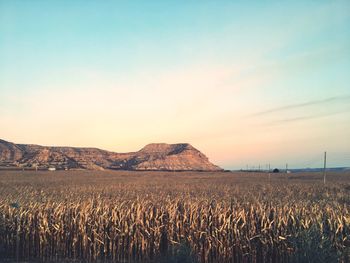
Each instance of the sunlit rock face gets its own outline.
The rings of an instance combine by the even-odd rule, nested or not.
[[[17,167],[43,169],[54,167],[57,169],[89,169],[96,170],[109,169],[132,170],[171,170],[184,171],[188,170],[211,171],[219,171],[223,169],[211,163],[205,155],[188,143],[175,144],[155,143],[147,145],[139,151],[128,153],[116,153],[94,148],[58,147],[53,147],[25,144],[16,144],[2,140],[0,140],[0,166],[12,168]]]

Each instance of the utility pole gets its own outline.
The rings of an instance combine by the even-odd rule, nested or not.
[[[324,152],[324,168],[323,173],[324,185],[326,182],[326,164],[327,152]]]
[[[270,162],[268,165],[268,176],[269,182],[271,178],[270,169]]]
[[[286,163],[286,174],[288,170],[288,163]]]

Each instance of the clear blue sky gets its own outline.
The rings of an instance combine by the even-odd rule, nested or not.
[[[92,146],[117,151],[134,151],[151,142],[189,142],[207,154],[212,161],[226,168],[235,168],[270,163],[279,167],[288,161],[292,167],[322,165],[316,160],[326,149],[333,157],[332,166],[350,166],[350,1],[110,1],[0,1],[0,138],[16,142],[52,145]]]

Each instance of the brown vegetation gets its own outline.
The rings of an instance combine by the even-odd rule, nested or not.
[[[325,187],[322,183],[322,174],[273,174],[270,181],[267,174],[222,173],[124,172],[71,171],[67,172],[10,172],[0,171],[0,258],[28,260],[61,261],[65,260],[90,261],[102,260],[118,262],[305,262],[329,262],[349,260],[350,217],[350,174],[328,174],[329,182]]]

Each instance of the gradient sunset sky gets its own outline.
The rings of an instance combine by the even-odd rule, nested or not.
[[[322,167],[322,153],[328,151],[330,166],[350,166],[350,1],[111,1],[28,1],[0,0],[0,138],[17,143],[32,143],[46,145],[90,146],[120,152],[135,151],[152,142],[188,142],[206,154],[212,162],[228,169],[271,163],[272,167],[283,167],[287,161],[290,167]]]

